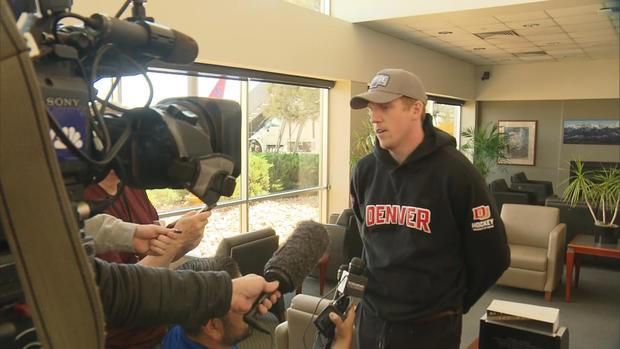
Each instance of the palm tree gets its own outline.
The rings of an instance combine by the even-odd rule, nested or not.
[[[462,150],[473,154],[473,165],[485,179],[489,173],[497,164],[498,160],[505,160],[508,146],[504,138],[499,133],[497,125],[493,121],[474,129],[469,128],[462,132],[462,136],[468,140],[462,145]]]

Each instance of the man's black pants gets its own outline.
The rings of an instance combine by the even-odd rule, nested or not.
[[[360,304],[357,309],[356,322],[356,329],[359,349],[399,349],[403,348],[412,349],[459,349],[462,326],[462,313],[458,311],[450,311],[432,315],[424,319],[398,322],[385,321],[373,315]]]

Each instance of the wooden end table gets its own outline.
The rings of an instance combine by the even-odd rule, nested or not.
[[[590,255],[620,259],[620,243],[612,244],[594,243],[594,236],[582,234],[578,234],[568,245],[568,248],[566,254],[566,275],[565,298],[566,303],[570,302],[573,268],[575,265],[575,288],[578,288],[580,269],[580,260],[579,255]]]

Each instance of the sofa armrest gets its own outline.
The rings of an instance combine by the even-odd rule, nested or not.
[[[531,198],[532,194],[527,192],[522,192],[513,191],[509,192],[492,192],[492,195],[494,195],[499,207],[499,202],[504,203],[525,204],[531,204],[534,202]]]
[[[560,223],[550,232],[547,253],[547,276],[544,289],[547,292],[552,292],[561,277],[565,252],[566,224]]]
[[[341,214],[334,213],[329,216],[328,221],[329,224],[336,224],[340,215]]]
[[[293,297],[291,301],[290,308],[305,312],[311,314],[315,312],[318,314],[325,308],[329,305],[330,301],[329,299],[322,299],[318,297],[302,294],[300,294]],[[318,308],[316,307],[319,303]]]
[[[531,183],[527,183],[511,183],[511,189],[513,190],[525,192],[530,192],[534,194],[536,198],[536,204],[544,205],[546,198],[551,195],[547,191],[545,184]]]
[[[276,349],[288,349],[289,347],[289,339],[288,322],[283,322],[276,327],[275,332],[275,339]]]
[[[344,243],[346,230],[345,226],[333,224],[326,224],[322,225],[326,228],[330,240],[328,250],[330,255],[327,270],[327,280],[336,280],[337,276],[337,271],[340,266],[344,263]]]
[[[540,184],[544,186],[548,196],[550,196],[554,194],[552,182],[548,181],[536,180],[529,180],[527,181],[533,184]]]

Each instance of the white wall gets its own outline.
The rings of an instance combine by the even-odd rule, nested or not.
[[[186,0],[180,1],[152,0],[146,3],[147,15],[155,17],[156,22],[186,33],[197,40],[200,50],[198,62],[256,69],[337,80],[369,81],[375,72],[385,67],[400,67],[416,73],[421,77],[430,93],[456,97],[464,99],[473,99],[475,90],[474,69],[472,65],[371,30],[297,6],[278,0],[245,1],[241,0]],[[106,1],[76,0],[72,11],[84,15],[99,12],[114,15],[123,1]],[[130,14],[128,9],[124,17]]]
[[[556,62],[509,65],[497,65],[489,67],[477,67],[475,75],[477,84],[477,100],[484,101],[539,100],[599,99],[614,98],[620,98],[619,81],[619,71],[620,63],[618,59],[609,59],[605,60]],[[481,82],[480,78],[485,70],[490,72],[490,79]]]

